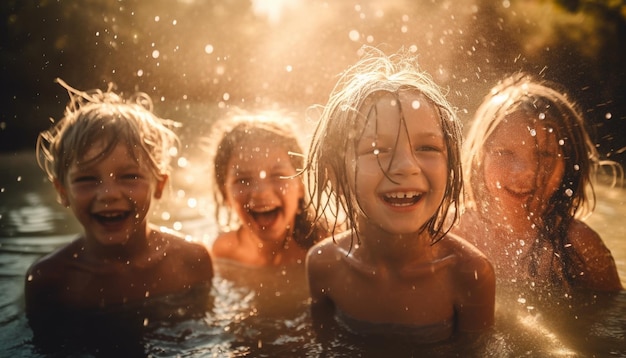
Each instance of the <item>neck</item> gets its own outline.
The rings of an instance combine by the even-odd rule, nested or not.
[[[263,240],[258,237],[252,232],[241,227],[237,231],[237,236],[240,242],[249,247],[257,253],[257,258],[260,263],[264,265],[279,265],[284,259],[285,253],[289,250],[290,246],[294,245],[292,238],[292,231],[286,231],[284,238],[281,240],[271,241],[267,240]]]
[[[365,259],[374,263],[378,262],[391,267],[396,266],[402,267],[407,264],[413,264],[417,262],[427,262],[432,260],[434,247],[431,243],[431,235],[425,230],[417,232],[402,234],[393,234],[379,228],[370,226],[365,230],[359,230],[359,237],[361,241],[360,250]],[[362,225],[358,227],[364,228]]]
[[[84,250],[87,255],[97,261],[110,262],[117,262],[125,264],[137,264],[141,265],[142,261],[146,261],[151,251],[153,251],[153,246],[165,244],[161,242],[153,242],[157,235],[148,227],[143,232],[134,234],[130,236],[126,243],[114,245],[104,245],[98,242],[91,240],[85,240]]]

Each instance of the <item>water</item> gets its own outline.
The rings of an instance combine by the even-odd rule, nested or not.
[[[626,357],[626,291],[611,295],[580,295],[569,298],[534,296],[514,290],[499,290],[495,327],[481,336],[456,338],[442,343],[421,345],[402,337],[363,337],[350,333],[334,322],[327,322],[327,330],[314,330],[308,310],[308,299],[303,268],[252,270],[224,262],[216,262],[217,272],[209,298],[194,297],[195,309],[192,313],[178,309],[176,300],[158,300],[148,304],[147,308],[161,313],[157,317],[141,310],[132,310],[131,315],[112,318],[106,321],[94,317],[61,347],[42,345],[33,335],[24,315],[23,292],[24,272],[36,258],[71,240],[80,228],[66,210],[56,203],[54,191],[36,166],[32,152],[0,155],[0,339],[0,357],[37,357],[60,356],[94,357],[99,356],[210,357],[401,357],[421,356],[438,357],[514,357],[527,356],[558,357]],[[155,221],[179,228],[198,240],[210,244],[215,228],[205,216],[203,177],[193,165],[173,177],[174,183],[165,200],[155,210]],[[622,282],[626,285],[626,225],[625,190],[599,187],[597,211],[588,219],[588,224],[599,232],[614,255]],[[53,327],[62,330],[60,323],[53,323]],[[200,178],[195,184],[188,178]]]

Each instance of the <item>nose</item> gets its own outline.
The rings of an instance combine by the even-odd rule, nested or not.
[[[97,191],[97,200],[105,202],[110,202],[116,200],[121,197],[121,191],[119,187],[116,182],[115,178],[111,177],[100,180],[98,184]]]
[[[525,183],[526,187],[532,185],[535,181],[537,174],[537,170],[540,164],[536,156],[530,156],[526,157],[522,156],[517,156],[512,163],[511,172],[512,177],[519,183]]]
[[[253,180],[251,184],[251,191],[250,193],[253,198],[260,198],[265,197],[269,195],[273,192],[272,178],[267,176],[267,172],[261,171],[258,176],[258,177]]]
[[[407,176],[420,174],[422,170],[418,159],[409,143],[398,143],[398,146],[395,150],[392,157],[389,169],[389,174],[394,175]]]

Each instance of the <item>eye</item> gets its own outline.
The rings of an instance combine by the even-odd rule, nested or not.
[[[368,155],[377,156],[389,153],[392,149],[387,147],[377,146],[373,147],[369,147],[360,151],[358,155]]]
[[[250,177],[240,177],[242,178],[237,178],[234,183],[234,184],[238,185],[249,186],[252,181],[252,178]]]
[[[135,173],[126,173],[128,174],[123,174],[121,177],[122,180],[137,180],[142,178],[142,175]]]
[[[76,177],[71,180],[72,183],[89,183],[91,182],[96,183],[100,181],[96,176],[90,176],[86,175],[84,176],[80,176]]]
[[[444,151],[442,147],[438,146],[430,145],[424,145],[416,148],[416,151],[421,152],[442,152]]]

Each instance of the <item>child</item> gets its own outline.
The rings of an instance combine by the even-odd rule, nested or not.
[[[322,225],[314,222],[312,214],[306,205],[304,184],[299,174],[303,167],[303,153],[287,117],[237,114],[219,122],[215,125],[209,142],[214,146],[209,150],[213,158],[214,168],[213,176],[217,220],[223,231],[216,239],[212,246],[212,255],[216,258],[228,259],[249,266],[273,266],[303,263],[307,251],[314,242],[329,235]]]
[[[565,288],[576,287],[607,291],[616,291],[622,288],[613,258],[597,233],[578,219],[580,215],[591,212],[595,204],[591,180],[600,164],[599,155],[585,128],[583,116],[568,97],[548,83],[543,84],[526,75],[518,74],[504,80],[492,89],[478,109],[468,134],[464,158],[468,211],[462,216],[458,232],[472,238],[476,246],[484,252],[494,264],[500,282],[527,282],[532,285],[554,284]],[[621,166],[611,162],[614,175],[621,173]]]
[[[321,211],[333,203],[346,213],[348,231],[323,241],[312,248],[307,257],[307,269],[314,317],[320,312],[334,307],[337,316],[347,325],[358,332],[411,334],[414,339],[428,342],[448,339],[455,331],[479,331],[491,326],[494,320],[495,280],[492,267],[484,255],[463,239],[448,233],[446,216],[451,205],[457,207],[462,185],[459,146],[461,135],[460,123],[451,107],[438,88],[427,75],[419,70],[410,56],[400,52],[389,57],[371,48],[361,60],[342,75],[330,97],[314,135],[309,156],[309,169],[316,186],[315,206]]]
[[[118,307],[143,301],[148,298],[186,292],[193,287],[210,286],[213,274],[211,258],[203,245],[189,242],[173,232],[148,224],[152,201],[161,197],[166,182],[171,151],[178,143],[177,136],[167,127],[168,123],[151,114],[152,103],[147,95],[140,93],[126,101],[110,90],[81,92],[58,80],[61,85],[68,90],[70,101],[61,120],[49,130],[41,133],[37,141],[38,162],[54,185],[62,205],[69,207],[85,230],[76,240],[35,262],[27,271],[25,285],[26,313],[31,321],[44,320],[51,314]]]

